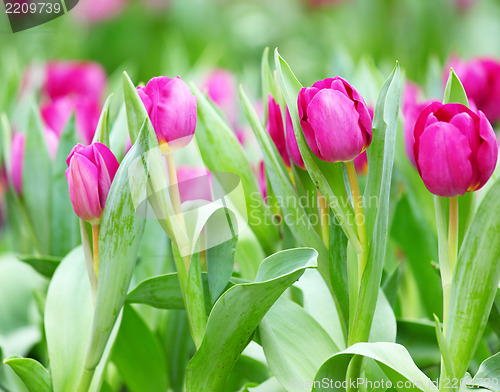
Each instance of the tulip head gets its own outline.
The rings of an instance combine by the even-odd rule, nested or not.
[[[80,144],[76,145],[71,152],[67,160],[68,168],[65,173],[68,181],[69,192],[75,213],[83,220],[89,222],[94,225],[99,223],[112,182],[120,164],[108,147],[100,143],[94,143],[88,146],[84,146]]]
[[[12,184],[16,193],[20,196],[22,193],[22,178],[24,162],[24,155],[26,135],[21,133],[14,133],[12,139],[11,145],[10,170],[11,171],[10,175]]]
[[[298,98],[298,108],[302,128],[306,140],[313,153],[321,159],[329,162],[350,161],[359,155],[370,145],[372,137],[372,121],[367,106],[359,93],[345,80],[337,76],[317,82],[311,87],[301,89]]]
[[[451,63],[465,90],[468,98],[477,108],[483,112],[491,123],[497,123],[500,119],[500,62],[494,59],[482,58],[477,58],[466,62],[462,62],[456,59],[452,60]]]
[[[170,151],[186,146],[191,140],[195,132],[197,115],[197,99],[191,92],[188,86],[178,77],[172,79],[161,76],[152,78],[145,87],[138,87],[138,93],[147,111],[153,127],[157,135],[160,146],[164,145]]]
[[[47,64],[44,88],[46,94],[51,100],[67,96],[85,96],[98,101],[102,98],[106,87],[107,77],[105,72],[102,66],[96,63],[88,62],[51,62]]]
[[[444,104],[435,102],[428,105],[421,113],[416,122],[414,130],[414,155],[417,168],[427,189],[433,194],[444,197],[451,197],[464,194],[468,191],[474,191],[480,189],[490,178],[495,168],[498,155],[497,141],[492,127],[484,114],[480,110],[477,114],[463,105],[454,103]]]

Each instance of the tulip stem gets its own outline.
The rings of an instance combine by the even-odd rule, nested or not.
[[[165,154],[167,162],[168,172],[170,184],[171,194],[173,207],[176,214],[182,227],[185,231],[185,225],[181,205],[181,201],[178,183],[175,160],[173,152],[167,152]]]
[[[356,223],[359,240],[363,249],[361,254],[359,254],[358,261],[359,265],[358,272],[358,276],[359,284],[361,284],[361,280],[367,261],[367,241],[365,219],[363,204],[363,199],[361,195],[359,186],[353,161],[345,162],[346,169],[349,181],[352,197],[352,201],[355,214],[355,223]]]
[[[318,192],[319,209],[320,215],[321,226],[322,238],[325,245],[328,250],[329,244],[329,207],[327,202],[325,198]]]
[[[448,239],[449,255],[450,263],[451,273],[452,275],[456,264],[458,247],[459,216],[459,212],[458,197],[449,197],[449,230]]]
[[[99,268],[99,239],[100,225],[96,224],[98,225],[92,225],[92,229],[93,249],[93,256],[94,266],[95,276],[97,280]]]

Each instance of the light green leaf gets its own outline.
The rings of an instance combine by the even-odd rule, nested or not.
[[[358,343],[351,346],[345,350],[329,358],[322,366],[317,374],[315,380],[321,385],[313,387],[313,391],[343,391],[346,389],[335,386],[335,381],[344,381],[346,376],[347,368],[353,355],[359,355],[373,359],[378,363],[391,382],[393,387],[398,391],[408,391],[417,389],[426,392],[438,392],[437,388],[433,383],[415,364],[405,348],[399,344],[384,342],[378,342],[376,343]],[[325,379],[334,383],[332,388],[329,381],[326,385],[321,382]]]
[[[93,310],[91,289],[88,277],[82,248],[78,247],[65,257],[57,269],[51,281],[48,291],[45,309],[45,316],[44,320],[52,379],[54,392],[76,391],[78,383],[83,367],[91,327]]]
[[[472,384],[478,386],[482,386],[494,392],[500,392],[500,353],[497,353],[484,361],[480,366],[475,376],[474,376]]]
[[[301,307],[292,301],[285,299],[279,299],[268,312],[260,324],[259,329],[262,345],[271,371],[285,389],[291,392],[297,390],[296,380],[313,380],[322,363],[333,354],[340,351],[332,339],[316,320]]]
[[[244,389],[243,392],[286,392],[286,391],[275,377],[272,377],[261,384],[255,387],[251,387],[249,386]]]
[[[109,129],[110,127],[109,122],[109,118],[110,102],[112,95],[112,93],[106,100],[103,106],[93,139],[93,143],[98,142],[109,146]]]
[[[148,118],[148,114],[137,92],[136,88],[125,71],[123,74],[123,90],[128,126],[131,143],[134,144],[139,135],[141,129],[146,118]]]
[[[436,335],[441,354],[442,354],[443,362],[447,372],[447,374],[450,378],[454,378],[454,369],[448,345],[442,332],[440,322],[436,315],[434,314]]]
[[[500,181],[496,181],[488,192],[481,203],[463,242],[459,253],[450,291],[450,298],[447,328],[447,339],[457,378],[461,378],[465,373],[482,337],[497,290],[500,278],[500,238],[498,234],[500,230]]]
[[[261,222],[271,222],[271,213],[263,199],[258,186],[257,177],[254,173],[242,147],[238,141],[234,133],[224,121],[202,93],[196,87],[190,86],[198,99],[198,119],[197,130],[195,135],[204,163],[211,172],[218,173],[235,173],[240,177],[244,192],[246,196],[245,200],[241,200],[237,208],[240,213],[247,216],[249,225],[255,233],[266,252],[270,253],[276,249],[276,245],[279,241],[277,226]]]
[[[170,273],[164,275],[158,276],[144,280],[127,295],[126,303],[138,303],[145,304],[162,309],[184,309],[184,304],[177,273]]]
[[[30,392],[52,392],[51,378],[48,371],[40,363],[33,359],[29,358],[23,358],[15,356],[12,356],[4,360],[4,363],[10,366],[14,371],[22,380]]]
[[[158,339],[151,331],[146,324],[133,308],[129,306],[125,306],[122,321],[113,349],[111,359],[117,367],[119,372],[127,387],[132,392],[152,391],[164,392],[167,388],[168,382],[167,376],[165,355]]]
[[[261,264],[254,283],[238,284],[226,291],[218,300],[210,313],[204,338],[200,348],[190,362],[188,367],[187,382],[187,392],[217,392],[221,391],[235,363],[263,317],[287,287],[291,286],[303,273],[306,268],[311,267],[317,257],[317,253],[314,249],[298,248],[279,252],[265,259]]]
[[[466,92],[461,82],[456,74],[451,67],[448,80],[446,86],[443,101],[444,104],[451,103],[459,103],[469,107],[469,104]]]
[[[349,342],[358,342],[367,341],[371,327],[373,315],[375,311],[384,263],[387,241],[389,214],[389,205],[397,125],[401,90],[399,65],[397,63],[395,68],[385,83],[375,109],[373,135],[372,143],[368,151],[368,163],[369,169],[367,183],[364,195],[364,203],[366,219],[367,235],[371,243],[369,247],[368,261],[362,276],[357,305],[352,326],[356,326],[349,332]]]
[[[29,115],[25,146],[22,180],[22,195],[28,215],[33,226],[36,237],[36,250],[42,254],[49,254],[50,239],[51,195],[52,169],[52,165],[45,138],[43,131],[43,126],[37,110],[34,106],[30,111]]]

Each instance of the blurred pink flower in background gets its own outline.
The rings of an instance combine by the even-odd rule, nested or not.
[[[224,69],[217,69],[211,72],[203,84],[203,90],[206,90],[208,96],[221,110],[230,125],[234,128],[238,122],[238,108],[237,87],[236,76],[229,71]]]
[[[73,12],[76,19],[87,22],[95,23],[111,19],[119,15],[125,8],[128,2],[127,0],[79,0],[79,1]]]
[[[178,181],[180,197],[182,202],[202,199],[203,200],[212,201],[212,188],[210,172],[204,168],[196,167],[180,166],[177,170]]]
[[[107,79],[106,73],[103,67],[99,63],[68,61],[54,61],[48,63],[46,67],[46,77],[44,87],[43,87],[46,94],[50,99],[54,99],[70,95],[87,96],[99,101],[103,98],[104,93],[106,89]]]
[[[91,144],[100,116],[100,107],[97,101],[84,97],[72,97],[66,96],[43,104],[41,108],[41,115],[46,125],[60,137],[72,114],[75,113],[76,119],[76,130],[81,141],[87,144]]]
[[[10,176],[13,187],[17,194],[20,195],[22,194],[22,176],[24,164],[24,158],[25,142],[26,138],[25,134],[19,133],[14,133],[12,137],[11,148]]]
[[[419,100],[419,95],[421,94],[420,87],[416,84],[412,82],[407,82],[405,88],[403,96],[403,105],[402,109],[403,115],[403,129],[406,153],[411,163],[416,167],[416,164],[414,154],[414,146],[415,142],[414,137],[414,129],[416,121],[420,114],[427,105],[434,101],[430,100],[424,101]]]
[[[260,191],[265,201],[267,198],[267,185],[266,178],[264,161],[261,161],[257,170],[258,170],[258,180]]]
[[[455,0],[455,4],[456,6],[459,10],[464,12],[470,9],[477,1],[478,0]]]
[[[450,63],[463,85],[469,99],[477,108],[483,112],[491,123],[497,123],[500,119],[500,63],[498,60],[489,58],[475,58],[468,61],[462,61],[457,58],[452,58]],[[447,67],[446,74],[446,80],[448,76],[449,67]]]

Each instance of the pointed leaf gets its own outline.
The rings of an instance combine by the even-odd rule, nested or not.
[[[10,366],[21,379],[30,392],[52,392],[51,378],[48,371],[36,360],[29,358],[24,358],[13,356],[4,360],[4,363]]]

